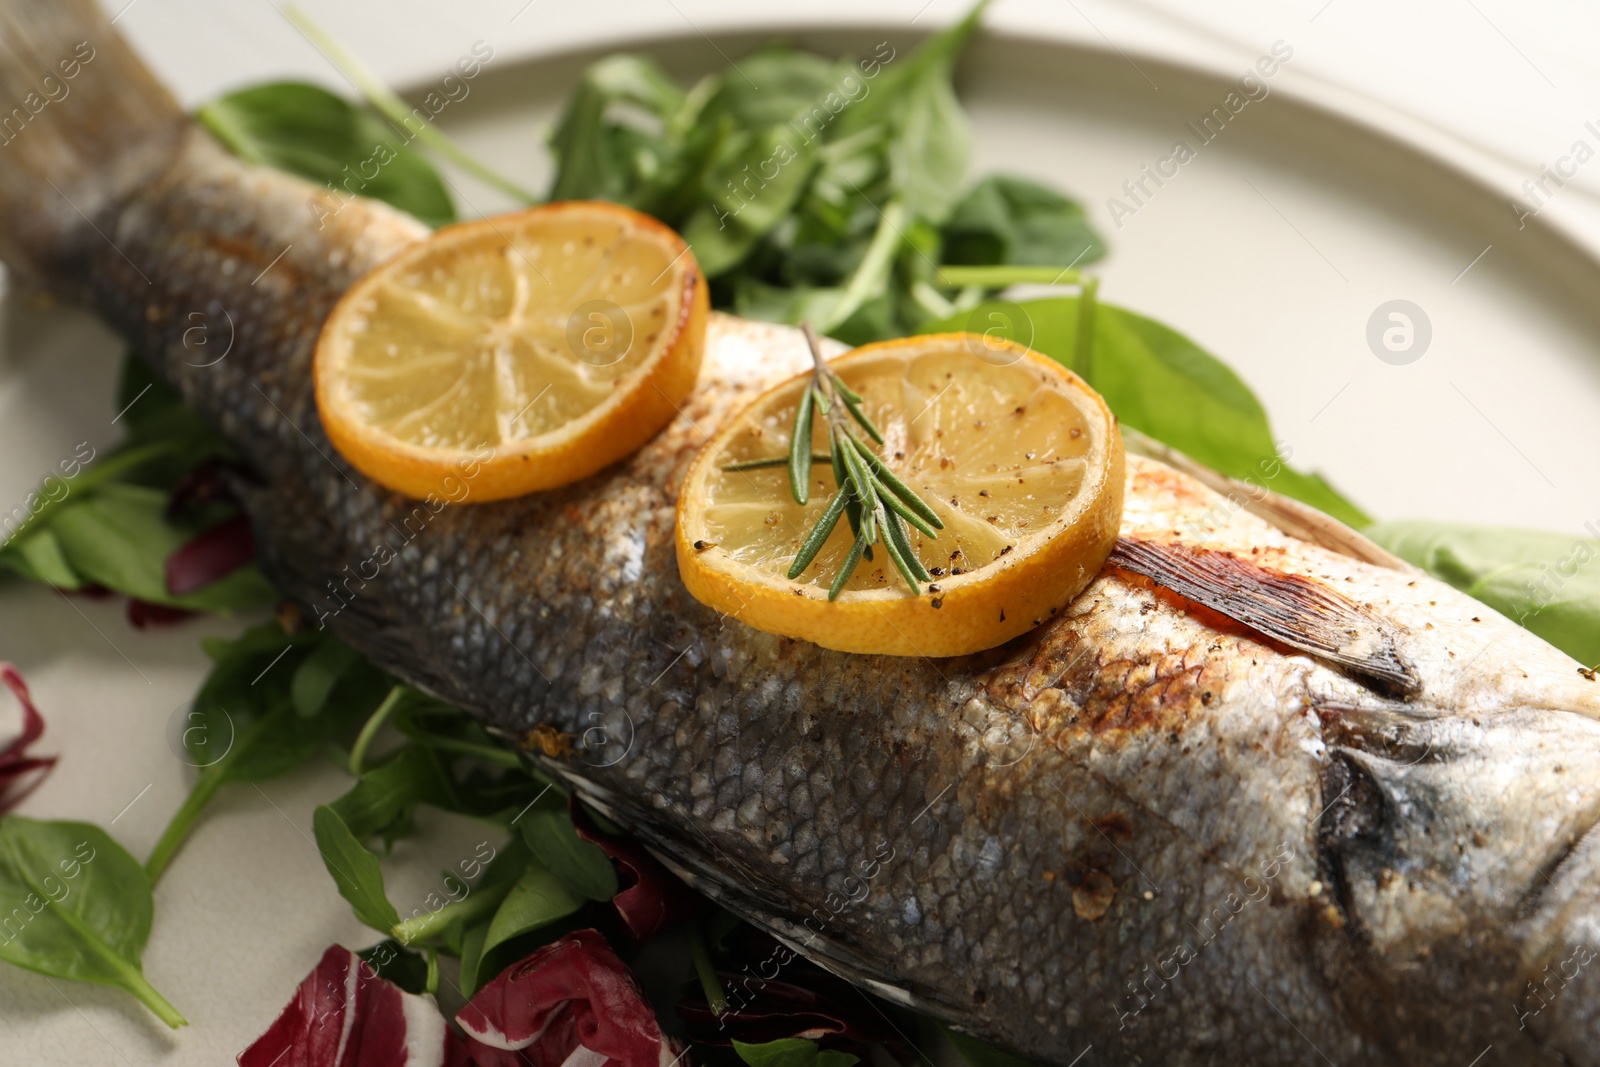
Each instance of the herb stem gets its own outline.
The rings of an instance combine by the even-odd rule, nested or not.
[[[44,519],[73,496],[111,478],[137,468],[163,455],[177,451],[179,441],[162,441],[132,448],[107,458],[97,465],[82,471],[74,478],[64,481],[70,491],[57,498],[45,498],[43,504],[15,529],[0,547],[18,543],[24,535],[41,524]]]
[[[859,265],[850,279],[840,300],[826,319],[823,328],[824,332],[839,326],[856,313],[871,294],[885,288],[898,244],[903,240],[902,232],[907,222],[907,208],[901,200],[895,199],[882,209],[880,223]]]
[[[502,885],[477,889],[462,900],[449,903],[438,909],[399,923],[392,928],[391,933],[403,946],[443,935],[450,925],[459,920],[465,925],[493,912],[511,891],[515,881],[509,881]]]
[[[365,722],[351,749],[348,762],[348,770],[351,775],[359,778],[362,774],[367,752],[373,740],[392,712],[402,701],[406,690],[404,686],[395,685]]]
[[[283,9],[286,18],[350,80],[372,106],[403,131],[408,142],[413,139],[420,140],[444,157],[481,180],[525,204],[538,203],[539,198],[470,156],[429,121],[418,121],[412,109],[368,70],[353,54],[324,31],[293,3]]]
[[[274,716],[268,715],[258,719],[242,733],[236,736],[227,751],[221,758],[202,769],[187,797],[167,825],[144,865],[146,875],[152,886],[159,880],[217,792],[229,779],[232,765],[277,723]]]
[[[729,1004],[725,991],[717,975],[701,930],[697,924],[689,924],[685,934],[697,976],[712,1013],[718,1017],[728,1012]]]
[[[1077,269],[1046,266],[997,265],[979,266],[957,266],[947,265],[939,268],[937,278],[939,284],[954,288],[973,286],[994,289],[1021,284],[1060,285],[1075,285],[1083,283],[1084,276]]]

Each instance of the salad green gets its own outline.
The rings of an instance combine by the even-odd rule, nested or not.
[[[1096,281],[1081,271],[1107,253],[1077,202],[1025,178],[994,174],[967,185],[971,142],[953,86],[954,63],[982,13],[982,3],[962,22],[910,51],[885,41],[864,57],[830,58],[777,44],[740,59],[740,66],[682,87],[647,57],[617,54],[593,64],[582,76],[550,138],[557,166],[549,197],[617,200],[658,216],[685,234],[710,280],[716,306],[761,319],[812,323],[851,343],[946,329],[997,332],[1057,359],[1089,380],[1124,422],[1222,472],[1306,502],[1367,531],[1379,543],[1521,623],[1587,664],[1600,660],[1600,578],[1588,567],[1600,544],[1587,538],[1425,523],[1377,524],[1318,475],[1292,470],[1258,399],[1229,367],[1177,330],[1099,299]],[[173,1026],[183,1018],[143,980],[138,961],[151,927],[151,888],[224,786],[265,780],[328,753],[356,779],[349,792],[314,812],[315,838],[336,889],[382,940],[364,954],[383,975],[414,991],[439,987],[441,955],[460,960],[452,984],[468,996],[504,966],[581,922],[608,922],[641,878],[579,825],[607,827],[460,712],[398,683],[328,633],[307,629],[290,615],[205,646],[214,666],[182,723],[179,748],[197,771],[194,786],[142,868],[102,831],[83,824],[0,817],[0,899],[51,901],[0,934],[0,959],[53,976],[121,985]],[[189,593],[172,593],[168,563],[175,550],[239,515],[224,491],[172,506],[198,464],[232,462],[232,451],[131,355],[117,393],[126,442],[69,477],[0,547],[0,567],[63,590],[102,588],[166,608],[229,613],[266,605],[277,596],[253,563],[236,568]],[[383,118],[394,99],[365,81],[378,110],[297,82],[243,88],[201,108],[197,118],[237,155],[337,187],[378,154],[386,164],[359,189],[437,226],[456,218],[445,184],[416,142]],[[420,907],[405,915],[388,896],[383,871],[389,848],[412,831],[419,804],[479,820],[488,836]],[[708,1005],[726,1004],[718,979],[737,920],[716,911],[650,943],[675,945],[679,969]],[[731,1046],[749,1067],[850,1067],[857,1055],[789,1036]],[[955,1046],[975,1064],[1013,1067],[1016,1059],[954,1033]],[[1014,303],[999,298],[1010,285],[1062,284],[1076,293]],[[65,873],[80,844],[94,855]]]

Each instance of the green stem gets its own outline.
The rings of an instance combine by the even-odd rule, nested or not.
[[[399,923],[391,931],[393,937],[405,945],[442,935],[451,924],[459,920],[467,924],[494,911],[513,888],[514,881],[503,885],[477,889],[463,900],[447,904],[437,910]]]
[[[1097,320],[1097,295],[1098,279],[1091,278],[1084,284],[1079,301],[1077,327],[1074,347],[1073,368],[1084,381],[1093,386],[1093,353]]]
[[[993,265],[989,266],[944,266],[939,268],[937,280],[942,285],[955,288],[974,286],[996,289],[1018,284],[1074,285],[1083,283],[1083,275],[1075,269],[1044,266]]]
[[[712,1013],[717,1016],[725,1014],[729,1007],[726,994],[716,973],[702,932],[697,924],[686,926],[686,935],[697,976]]]
[[[540,199],[470,156],[429,122],[419,122],[404,101],[390,90],[351,53],[319,27],[295,5],[291,4],[283,9],[285,15],[358,89],[372,106],[409,135],[418,139],[461,168],[510,196],[527,204],[537,203]]]
[[[431,996],[437,993],[440,975],[439,970],[439,953],[437,948],[428,948],[427,953],[427,972],[424,992]]]
[[[145,872],[152,886],[160,879],[215,794],[228,779],[233,763],[273,726],[273,717],[269,716],[258,720],[237,737],[223,757],[216,762],[202,769],[188,796],[165,828],[144,865]]]
[[[879,226],[861,262],[852,276],[840,300],[822,327],[822,332],[826,333],[848,320],[873,293],[884,288],[906,221],[907,210],[902,201],[894,200],[883,210]]]
[[[348,768],[351,775],[360,778],[367,751],[376,735],[403,698],[406,688],[398,685],[393,687],[385,698],[366,721],[354,743],[349,756]]]
[[[4,544],[14,544],[29,531],[39,526],[48,515],[72,498],[73,493],[87,490],[102,482],[136,468],[159,456],[176,451],[178,443],[167,441],[133,448],[104,460],[98,465],[83,471],[75,478],[67,481],[69,492],[58,499],[47,498],[43,506],[17,527]]]

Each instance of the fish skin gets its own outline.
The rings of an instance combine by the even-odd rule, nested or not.
[[[1130,455],[1123,537],[1132,542],[1205,548],[1336,593],[1383,625],[1416,683],[1401,701],[1125,569],[1111,567],[1056,618],[990,654],[940,661],[840,654],[752,630],[689,599],[673,563],[674,491],[694,451],[739,404],[805,364],[797,332],[714,315],[700,384],[676,421],[632,459],[566,490],[488,505],[459,502],[410,502],[368,483],[329,448],[315,414],[308,370],[317,327],[340,293],[363,270],[425,231],[384,206],[352,200],[320,230],[307,203],[328,192],[231,159],[200,132],[185,128],[135,184],[108,167],[86,227],[65,213],[29,232],[23,270],[96,309],[238,447],[260,477],[243,489],[265,569],[325,625],[395,674],[461,706],[515,741],[546,724],[579,740],[568,758],[536,757],[604,811],[633,827],[694,883],[848,978],[1044,1062],[1469,1064],[1488,1047],[1501,1063],[1600,1063],[1600,968],[1578,959],[1600,946],[1599,855],[1589,832],[1600,813],[1600,689],[1570,659],[1485,607],[1418,573],[1372,566],[1288,536],[1167,465]],[[233,323],[230,355],[208,367],[184,341],[194,312]]]

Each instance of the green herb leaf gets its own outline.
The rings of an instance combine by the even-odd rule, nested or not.
[[[1377,543],[1525,627],[1589,667],[1600,663],[1600,569],[1591,562],[1600,554],[1600,541],[1560,534],[1423,521],[1378,523],[1362,531]]]
[[[0,960],[52,977],[110,985],[129,991],[172,1028],[187,1025],[183,1017],[144,977],[140,961],[153,922],[151,889],[138,863],[100,828],[80,822],[44,822],[13,815],[0,819],[0,899],[9,910],[0,924]]]
[[[1092,362],[1085,380],[1102,394],[1119,419],[1224,474],[1303,501],[1356,527],[1371,520],[1317,476],[1297,473],[1280,460],[1265,412],[1256,397],[1234,372],[1182,334],[1126,309],[1099,301],[1092,338]],[[1079,341],[1077,297],[1061,297],[1013,305],[989,304],[922,328],[929,333],[956,330],[990,330],[1027,345],[1083,373],[1073,362]],[[1016,309],[1023,311],[1024,319],[1017,322]]]
[[[313,814],[313,830],[318,850],[341,895],[349,902],[356,917],[366,925],[387,934],[399,924],[398,913],[386,895],[383,875],[378,858],[363,846],[336,811],[330,805],[319,805]]]
[[[408,993],[421,994],[427,989],[430,970],[428,960],[421,954],[407,948],[391,937],[357,954],[370,965],[380,978],[392,982]]]
[[[1081,205],[1051,190],[1022,178],[1000,175],[982,179],[956,204],[942,229],[945,263],[968,265],[1019,265],[1058,268],[1081,267],[1102,258],[1107,248],[1089,224]]]
[[[551,200],[602,199],[633,205],[642,197],[650,180],[663,173],[676,151],[669,136],[669,122],[685,101],[685,95],[653,61],[630,55],[613,55],[587,68],[549,143],[558,165],[550,193]]]
[[[83,578],[141,600],[199,611],[230,612],[271,603],[277,594],[254,565],[245,566],[191,594],[173,597],[165,587],[166,558],[199,531],[172,524],[165,515],[167,493],[157,489],[114,482],[100,485],[93,494],[77,500],[70,499],[51,518],[49,526],[70,569]]]
[[[822,1050],[817,1042],[799,1038],[784,1038],[758,1044],[745,1043],[736,1039],[731,1043],[739,1058],[751,1067],[850,1067],[859,1062],[859,1058],[852,1054],[833,1050]]]
[[[286,81],[256,86],[235,92],[202,107],[196,117],[234,153],[249,162],[272,165],[336,190],[341,195],[359,195],[387,202],[434,227],[455,221],[454,205],[436,171],[387,122],[315,85]],[[307,221],[314,226],[323,221],[309,204]]]
[[[536,863],[526,869],[501,904],[489,926],[482,950],[486,955],[513,938],[541,929],[577,911],[584,903],[584,898],[572,889],[560,878]]]
[[[309,718],[317,714],[323,709],[334,689],[346,675],[365,664],[364,657],[336,638],[330,636],[316,646],[295,670],[291,687],[291,695],[295,709],[301,717]]]
[[[559,808],[529,811],[519,822],[522,838],[536,861],[578,894],[591,900],[609,901],[618,894],[618,879],[610,859],[598,845],[579,838],[563,805]]]
[[[940,1028],[970,1067],[1034,1067],[1033,1061],[998,1048],[969,1035],[941,1026]]]

